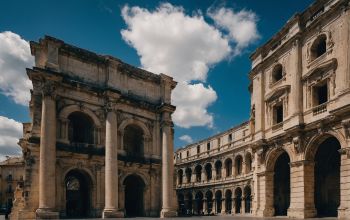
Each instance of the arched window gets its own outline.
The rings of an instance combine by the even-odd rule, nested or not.
[[[209,164],[206,164],[205,169],[206,173],[206,177],[207,179],[205,180],[210,181],[212,178],[212,167],[211,163],[207,163]]]
[[[178,183],[180,186],[183,182],[183,170],[181,169],[179,170],[178,171]]]
[[[277,82],[283,78],[283,68],[281,64],[276,64],[278,65],[275,65],[272,71],[272,83],[273,83]]]
[[[144,152],[143,134],[143,130],[139,127],[136,125],[129,125],[125,128],[124,133],[123,141],[124,145],[124,149],[125,149],[128,156],[134,156],[138,157],[143,156]]]
[[[250,153],[247,153],[245,157],[245,160],[246,168],[245,172],[248,173],[252,171],[252,157]]]
[[[199,182],[201,181],[201,177],[202,167],[199,165],[198,164],[195,168],[196,177],[196,181]]]
[[[226,177],[228,177],[232,175],[232,161],[229,157],[228,159],[226,159],[225,163]]]
[[[93,136],[93,131],[94,127],[92,119],[87,115],[81,112],[73,112],[68,116],[69,122],[69,128],[68,132],[69,140],[72,143],[79,143],[92,144],[94,143]]]
[[[216,179],[220,179],[222,176],[222,171],[221,173],[222,168],[222,164],[220,160],[219,160],[215,162],[216,177]]]
[[[190,168],[186,168],[185,172],[186,176],[187,183],[190,183],[191,181],[192,173],[192,169]]]
[[[311,61],[325,54],[327,48],[326,44],[327,38],[325,34],[321,34],[323,35],[318,36],[314,42],[313,43],[310,49],[311,57]]]
[[[242,164],[243,160],[242,159],[242,155],[241,157],[240,155],[236,157],[235,162],[235,167],[236,175],[238,175],[242,174]]]

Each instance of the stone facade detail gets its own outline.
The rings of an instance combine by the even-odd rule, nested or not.
[[[175,153],[175,168],[176,190],[178,202],[178,212],[182,215],[207,215],[211,214],[222,215],[245,215],[262,217],[279,216],[283,215],[295,218],[306,218],[320,216],[333,216],[349,219],[350,213],[350,173],[350,135],[350,13],[348,0],[318,0],[303,12],[292,17],[278,33],[251,55],[252,69],[249,74],[250,83],[249,90],[251,94],[250,119],[246,122],[217,135],[179,149]]]

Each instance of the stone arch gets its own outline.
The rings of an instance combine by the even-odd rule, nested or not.
[[[84,218],[91,217],[95,214],[91,212],[93,206],[93,200],[94,188],[96,187],[93,182],[94,179],[90,177],[92,176],[84,169],[78,168],[72,168],[64,172],[63,184],[64,186],[64,195],[65,213],[66,217],[73,218]]]
[[[250,185],[246,185],[244,188],[243,192],[244,198],[244,205],[245,213],[251,213],[252,201],[252,189]]]
[[[118,128],[118,135],[120,135],[120,145],[123,150],[127,150],[124,145],[124,138],[126,133],[126,129],[133,127],[137,130],[141,130],[142,134],[138,134],[143,136],[138,138],[142,141],[142,151],[139,156],[142,156],[149,153],[151,151],[150,146],[151,148],[152,137],[151,133],[147,126],[146,127],[145,123],[139,120],[133,118],[129,118],[122,121]]]
[[[99,119],[93,111],[86,107],[81,107],[77,105],[70,105],[63,108],[58,115],[60,119],[67,119],[70,114],[74,112],[81,112],[87,114],[93,121],[95,125],[95,126],[100,128],[102,127],[101,123]]]
[[[195,205],[194,214],[198,215],[202,215],[203,213],[203,204],[204,194],[201,190],[197,190],[195,193]]]
[[[183,192],[177,192],[177,196],[178,208],[178,212],[179,216],[184,216],[186,214],[185,199],[185,193]]]
[[[222,190],[218,189],[220,190],[216,190],[215,193],[214,197],[215,196],[216,212],[217,213],[221,213],[223,207],[222,206],[222,199],[223,197]]]
[[[233,194],[231,189],[227,189],[224,191],[225,199],[225,209],[226,213],[229,213],[229,215],[232,211],[232,196]]]
[[[212,179],[212,171],[213,167],[211,163],[206,163],[204,167],[206,175],[206,180],[209,181]]]
[[[132,171],[134,172],[128,172],[123,175],[119,178],[119,182],[120,186],[122,186],[126,178],[131,175],[136,175],[140,177],[143,181],[147,190],[150,185],[150,181],[149,183],[147,176],[144,174],[140,172]]]
[[[216,160],[214,164],[214,168],[216,173],[216,177],[214,178],[219,179],[222,177],[222,169],[223,165],[221,161],[222,160],[217,159],[219,160]]]
[[[330,137],[332,137],[336,138],[339,142],[342,148],[346,147],[346,141],[343,135],[335,131],[331,130],[331,131],[324,132],[320,134],[313,136],[307,144],[305,148],[304,155],[304,159],[310,161],[312,161],[314,158],[317,151],[318,146],[325,140]]]
[[[267,152],[266,157],[265,163],[266,169],[266,171],[273,171],[276,161],[281,154],[285,152],[287,153],[290,159],[290,161],[293,161],[294,157],[292,156],[294,156],[290,149],[288,148],[280,147],[276,147],[278,148],[273,148],[273,149]]]
[[[225,177],[233,176],[232,175],[232,170],[233,162],[231,158],[229,157],[224,160],[225,172]]]
[[[276,63],[272,69],[272,71],[271,75],[272,79],[271,83],[274,83],[282,79],[284,74],[283,72],[283,68],[282,64],[278,63],[277,64]]]
[[[201,176],[202,172],[202,169],[204,169],[201,164],[197,164],[194,169],[194,170],[196,177],[196,182],[198,182],[203,181]]]
[[[144,135],[148,137],[151,137],[151,133],[145,124],[145,123],[139,120],[133,118],[130,118],[123,120],[119,126],[118,129],[122,134],[123,132],[128,125],[136,125],[140,127],[143,131]]]
[[[322,33],[318,35],[312,43],[310,47],[310,57],[312,62],[314,60],[326,53],[327,49],[327,35],[326,33]]]
[[[95,176],[93,172],[89,169],[85,167],[82,166],[84,165],[76,165],[78,166],[74,166],[67,168],[64,172],[63,170],[62,176],[65,177],[70,171],[74,170],[78,170],[85,173],[87,175],[88,175],[91,181],[92,186],[95,188],[96,186],[96,181],[94,177]],[[63,178],[61,184],[64,185],[65,183],[64,184],[64,180]]]
[[[192,168],[188,167],[185,169],[186,182],[189,183],[191,182],[192,174],[193,170],[192,172]]]
[[[235,175],[241,175],[243,172],[243,158],[244,158],[242,154],[237,154],[236,156],[235,154],[234,162],[235,172],[234,170]]]
[[[242,198],[243,194],[242,190],[240,186],[236,187],[234,191],[235,203],[235,213],[237,213],[237,214],[242,212]]]
[[[306,160],[313,164],[313,165],[309,171],[312,175],[310,175],[309,180],[310,188],[309,193],[315,195],[309,200],[313,201],[318,216],[323,217],[336,217],[338,214],[338,208],[341,203],[341,189],[340,185],[341,165],[341,157],[338,151],[344,146],[342,142],[342,137],[339,133],[332,131],[315,136],[311,139],[305,150],[305,156]]]
[[[123,182],[124,194],[124,201],[125,215],[130,217],[131,215],[132,217],[139,216],[143,216],[145,215],[146,203],[147,203],[145,199],[146,187],[146,183],[140,175],[136,174],[131,174],[124,177],[122,184]]]
[[[252,154],[250,152],[246,152],[244,159],[245,163],[245,171],[243,172],[247,173],[251,172],[253,168],[253,163],[252,165],[253,161]]]
[[[205,194],[206,204],[206,211],[207,213],[204,214],[208,214],[212,213],[213,209],[213,194],[212,190],[210,190],[208,189]]]

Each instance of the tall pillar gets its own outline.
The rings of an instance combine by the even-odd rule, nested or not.
[[[173,133],[172,126],[173,126],[171,120],[170,112],[165,110],[162,116],[163,119],[162,124],[162,209],[160,214],[161,218],[169,217],[173,217],[177,215],[177,214],[172,203],[173,199],[173,171],[174,167],[173,160],[173,138],[172,131]]]
[[[40,153],[39,176],[39,207],[36,211],[37,219],[54,219],[59,217],[57,212],[55,211],[56,185],[56,175],[55,171],[56,161],[56,104],[54,94],[54,88],[52,84],[53,83],[45,82],[42,91],[43,95],[42,100],[41,132],[40,139]]]
[[[206,176],[206,172],[204,167],[202,167],[201,178],[201,182],[206,181],[207,180]]]
[[[221,203],[221,214],[225,214],[226,213],[226,209],[225,198],[222,198]]]
[[[291,189],[290,196],[291,194],[290,206],[288,209],[288,216],[296,218],[306,218],[315,217],[317,213],[315,208],[314,201],[314,163],[309,161],[297,161],[291,163]]]
[[[116,218],[124,216],[123,212],[118,210],[118,162],[117,155],[118,151],[117,146],[117,120],[115,112],[109,108],[107,113],[106,120],[106,127],[105,150],[105,207],[103,211],[103,218]]]
[[[205,197],[203,200],[203,211],[204,215],[207,215],[208,213],[207,200]]]

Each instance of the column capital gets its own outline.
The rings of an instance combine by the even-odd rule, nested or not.
[[[290,165],[290,167],[298,167],[304,165],[314,165],[314,162],[313,161],[305,160],[301,160],[299,161],[294,161],[289,163]]]
[[[40,91],[41,91],[43,97],[49,97],[54,100],[55,99],[56,99],[57,92],[56,87],[56,83],[53,81],[43,81],[40,87]]]

